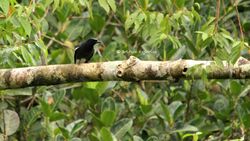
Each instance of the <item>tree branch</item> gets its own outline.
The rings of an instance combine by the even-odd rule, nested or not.
[[[74,64],[60,65],[54,65],[31,67],[24,68],[6,69],[0,69],[0,89],[5,89],[20,88],[32,86],[51,85],[75,82],[92,81],[129,81],[152,80],[163,80],[184,78],[185,79],[201,79],[204,75],[203,70],[205,70],[208,79],[250,79],[250,61],[243,58],[238,59],[237,63],[233,66],[225,62],[224,61],[222,66],[216,65],[214,61],[200,61],[188,60],[166,61],[142,61],[135,57],[131,56],[128,60],[122,61],[103,62],[93,63],[87,63],[78,65]]]

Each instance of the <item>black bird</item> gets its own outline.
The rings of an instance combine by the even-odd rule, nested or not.
[[[79,63],[82,62],[86,63],[90,60],[94,53],[94,45],[98,43],[102,43],[96,39],[90,38],[92,39],[89,39],[85,42],[80,44],[80,45],[75,48],[74,61],[75,65],[79,59]]]

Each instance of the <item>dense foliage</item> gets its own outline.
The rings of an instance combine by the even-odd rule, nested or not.
[[[249,57],[248,45],[250,32],[250,0],[127,0],[22,0],[0,0],[0,68],[14,68],[31,66],[73,63],[74,46],[93,36],[103,41],[106,47],[102,49],[101,55],[96,53],[92,61],[110,61],[127,59],[131,54],[143,60],[175,60],[180,59],[215,60],[219,65],[223,59],[233,65],[239,56]],[[207,80],[204,74],[203,80],[185,80],[141,82],[146,88],[140,87],[138,83],[126,82],[89,82],[27,88],[14,90],[0,90],[0,140],[87,140],[91,141],[132,140],[138,141],[185,140],[201,140],[250,139],[250,100],[249,93],[250,89],[248,80]]]

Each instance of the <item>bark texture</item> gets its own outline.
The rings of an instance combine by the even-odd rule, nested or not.
[[[249,61],[243,58],[240,58],[235,65],[228,65],[228,63],[224,62],[220,66],[215,63],[216,62],[210,61],[178,60],[176,61],[142,61],[135,57],[131,56],[128,60],[122,61],[103,62],[93,63],[87,63],[78,65],[76,64],[56,65],[40,66],[23,68],[7,69],[0,69],[0,89],[22,88],[24,87],[46,85],[51,85],[67,83],[73,82],[96,81],[128,81],[151,80],[163,80],[184,78],[187,79],[198,79],[205,76],[210,79],[250,79],[250,65]]]

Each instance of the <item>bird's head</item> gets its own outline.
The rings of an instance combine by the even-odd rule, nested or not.
[[[101,53],[105,47],[104,43],[103,42],[98,40],[94,38],[91,38],[87,40],[86,43],[87,45],[93,47],[96,53],[97,52],[101,57]]]
[[[86,43],[88,46],[94,46],[95,44],[102,43],[96,39],[92,38],[91,38],[87,40]]]

